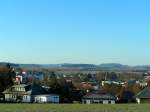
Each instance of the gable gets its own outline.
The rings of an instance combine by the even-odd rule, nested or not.
[[[134,97],[141,98],[150,98],[150,86],[149,86],[145,88]]]

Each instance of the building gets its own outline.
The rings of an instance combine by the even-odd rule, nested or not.
[[[32,102],[43,103],[49,102],[54,103],[59,103],[59,95],[57,95],[49,94],[45,89],[40,86],[36,85],[30,85],[32,84],[27,85],[25,84],[22,84],[18,85],[14,85],[3,92],[3,93],[5,97],[5,101],[8,102],[17,102],[32,103]]]
[[[110,94],[104,93],[90,93],[88,94],[84,96],[83,95],[82,102],[84,104],[96,104],[94,103],[101,104],[115,104],[116,98],[116,97]]]
[[[59,96],[54,94],[47,94],[43,95],[35,95],[34,98],[35,96],[34,100],[35,98],[34,102],[39,103],[49,103],[47,102],[52,103],[59,103]]]
[[[21,84],[22,83],[23,77],[20,75],[16,75],[15,81],[17,84]]]
[[[149,83],[150,83],[150,75],[146,75],[145,77],[144,75],[144,82]]]
[[[136,100],[138,104],[143,103],[150,103],[150,86],[149,86],[145,88],[135,96],[136,98]]]
[[[93,90],[97,91],[99,89],[99,85],[95,82],[82,82],[81,84],[82,88],[89,90]]]
[[[106,85],[104,84],[108,84],[111,85],[112,84],[125,86],[125,82],[113,81],[102,81],[101,84],[102,87]]]

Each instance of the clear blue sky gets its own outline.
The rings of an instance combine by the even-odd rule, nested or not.
[[[150,6],[150,0],[1,0],[0,3],[0,61],[14,62],[19,63],[93,63],[97,64],[102,63],[119,63],[133,65],[150,65]]]

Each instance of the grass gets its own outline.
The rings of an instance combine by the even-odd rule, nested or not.
[[[53,104],[0,104],[0,112],[150,112],[150,104],[140,104],[142,105],[134,104],[123,104],[107,105],[94,104],[92,105],[74,104],[55,104],[57,105]]]

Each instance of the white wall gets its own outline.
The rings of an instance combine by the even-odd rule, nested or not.
[[[46,103],[47,101],[47,97],[45,96],[36,96],[34,100],[36,101],[34,102],[42,103]]]
[[[113,100],[103,100],[102,102],[98,100],[82,100],[83,105],[84,103],[88,104],[97,103],[102,104],[100,103],[105,104],[115,104],[115,101]]]
[[[16,95],[9,94],[5,94],[5,101],[16,101]]]
[[[108,104],[110,102],[107,100],[103,100],[103,104]]]
[[[13,97],[12,96],[8,94],[5,94],[5,100],[7,101],[11,100],[9,99]]]
[[[86,104],[91,104],[91,101],[90,100],[86,100]]]
[[[31,102],[31,96],[29,95],[24,95],[23,97],[23,101],[21,102]]]
[[[53,96],[48,96],[47,98],[48,102],[60,103],[59,102],[59,96],[55,95],[54,96],[52,95]]]
[[[113,100],[111,100],[111,104],[115,104],[115,101]]]
[[[138,98],[136,98],[137,103],[140,104],[140,99]]]
[[[54,103],[59,103],[59,99],[60,101],[59,96],[55,95],[37,95],[37,97],[36,95],[34,99],[35,101],[36,102],[41,103],[45,103],[49,102]]]

